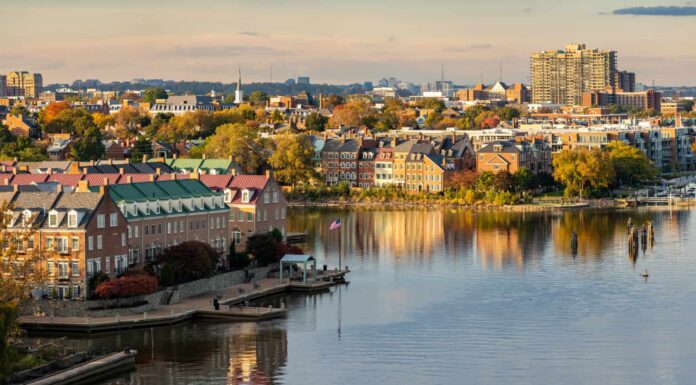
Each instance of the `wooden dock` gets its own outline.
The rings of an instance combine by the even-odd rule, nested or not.
[[[303,243],[306,242],[307,235],[306,231],[302,233],[288,233],[286,236],[286,243],[291,244]]]
[[[137,351],[131,349],[126,351],[111,354],[94,359],[64,370],[56,372],[41,378],[25,383],[29,385],[62,385],[92,383],[97,380],[111,376],[119,372],[131,370],[135,368],[135,358]]]
[[[328,291],[330,287],[344,282],[348,270],[335,271],[322,271],[306,283],[275,278],[261,279],[254,284],[248,283],[236,285],[215,293],[208,293],[183,300],[176,304],[161,306],[154,310],[138,314],[119,315],[110,317],[63,317],[41,316],[19,316],[19,325],[26,330],[37,332],[83,333],[98,333],[149,327],[165,326],[197,318],[223,320],[231,322],[259,322],[287,316],[287,310],[283,306],[277,308],[241,306],[249,302],[271,296],[288,292],[318,293]],[[214,310],[213,297],[219,298],[220,310]]]

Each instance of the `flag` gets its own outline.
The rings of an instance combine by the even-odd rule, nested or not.
[[[332,222],[329,229],[330,231],[333,230],[339,229],[341,227],[341,223],[340,218],[338,218],[333,222]]]

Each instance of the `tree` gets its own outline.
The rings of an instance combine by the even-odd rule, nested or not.
[[[314,147],[309,136],[303,135],[298,135],[284,134],[275,138],[275,148],[268,161],[271,166],[274,169],[275,175],[280,182],[294,186],[299,182],[309,180],[315,176],[315,172],[313,167]]]
[[[650,182],[654,180],[656,172],[652,163],[648,157],[641,151],[637,148],[629,145],[621,141],[613,141],[608,144],[606,149],[613,164],[616,174],[617,183],[631,185]]]
[[[43,126],[49,123],[59,115],[62,111],[67,110],[72,108],[68,103],[63,101],[57,102],[52,102],[47,105],[39,114],[39,121]]]
[[[435,111],[431,111],[427,116],[425,122],[425,126],[428,128],[434,128],[442,119],[442,118],[441,114]]]
[[[335,107],[345,103],[345,99],[341,96],[336,94],[331,94],[323,98],[322,107],[331,110],[333,110]]]
[[[334,127],[343,126],[354,127],[364,125],[370,122],[370,119],[374,117],[371,104],[369,101],[362,99],[357,99],[335,107],[332,113],[331,124]]]
[[[249,102],[254,106],[265,106],[267,102],[269,99],[268,95],[264,92],[259,90],[254,90],[251,94],[249,98]]]
[[[10,109],[9,114],[10,115],[18,115],[27,116],[31,115],[28,109],[24,105],[16,104]]]
[[[153,158],[153,152],[152,143],[148,140],[143,137],[139,137],[131,150],[130,157],[133,161],[138,162],[145,156],[149,158]]]
[[[236,244],[233,240],[230,244],[230,247],[228,259],[228,267],[234,270],[246,268],[250,262],[249,256],[245,252],[240,253],[236,251]]]
[[[149,88],[144,91],[143,96],[144,101],[150,103],[155,103],[157,99],[164,99],[168,98],[168,93],[162,88]]]
[[[607,152],[600,150],[574,149],[572,150],[563,150],[554,156],[553,161],[554,172],[553,175],[555,180],[565,185],[565,194],[568,196],[576,195],[580,197],[587,197],[587,188],[607,188],[613,183],[615,176],[613,164]]]
[[[266,161],[268,142],[260,137],[257,129],[245,124],[225,124],[217,128],[215,134],[207,139],[203,149],[203,153],[212,158],[226,158],[231,155],[233,161],[239,165],[247,173],[256,173]]]
[[[520,117],[520,110],[516,108],[506,106],[496,109],[495,114],[495,115],[499,117],[500,120],[505,121],[512,121],[512,120]]]
[[[457,127],[461,129],[468,130],[480,129],[480,125],[476,123],[476,118],[482,113],[488,110],[486,107],[480,105],[476,105],[466,109],[458,122]]]
[[[47,133],[67,133],[74,134],[78,136],[82,135],[91,128],[96,128],[92,115],[86,110],[82,108],[71,108],[61,110],[60,112],[43,126],[43,131]]]
[[[104,155],[105,147],[102,141],[102,135],[100,130],[95,126],[82,133],[82,135],[73,143],[70,154],[72,159],[80,161],[98,160]]]
[[[482,111],[475,119],[475,124],[478,128],[483,129],[494,128],[498,126],[500,122],[500,118],[492,111]]]
[[[92,114],[92,119],[95,124],[100,130],[104,130],[114,125],[115,124],[115,120],[113,116],[109,114],[105,114],[98,112]]]
[[[534,187],[535,176],[532,172],[525,168],[521,168],[512,174],[514,181],[515,188],[519,191],[523,191],[528,190]]]
[[[499,192],[508,192],[512,190],[514,186],[515,181],[511,173],[506,170],[502,170],[494,174],[492,182],[494,189]]]
[[[187,241],[165,249],[157,259],[157,264],[165,268],[170,269],[174,278],[174,283],[179,283],[186,282],[210,276],[214,271],[219,262],[220,254],[208,244],[198,241]]]
[[[305,119],[305,124],[306,130],[312,131],[323,132],[329,120],[328,118],[316,112],[311,112]]]
[[[248,237],[247,242],[246,251],[255,258],[260,266],[265,266],[271,263],[278,261],[278,255],[279,243],[275,237],[270,233],[260,233]]]
[[[450,174],[446,181],[446,185],[451,188],[458,190],[466,190],[471,188],[475,186],[477,180],[479,175],[476,171],[468,170],[461,170],[450,173]]]
[[[433,110],[437,112],[442,112],[445,108],[445,104],[441,99],[433,98],[425,98],[418,100],[415,104],[416,108],[424,109]]]
[[[150,124],[149,115],[147,118],[144,112],[136,108],[129,106],[123,106],[114,117],[114,123],[116,130],[116,136],[121,139],[131,139],[137,137],[139,134],[139,129]]]

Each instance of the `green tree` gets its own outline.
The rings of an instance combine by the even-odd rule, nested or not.
[[[500,108],[496,109],[495,114],[496,115],[503,121],[512,121],[512,120],[520,117],[520,111],[519,109],[507,106],[505,106]]]
[[[249,97],[249,102],[254,106],[265,106],[267,102],[269,99],[268,95],[264,92],[259,90],[254,90]]]
[[[294,186],[299,182],[308,181],[316,175],[313,166],[314,148],[310,137],[305,135],[300,135],[284,134],[275,138],[275,148],[271,156],[269,157],[268,162],[274,170],[275,175],[280,182]]]
[[[245,124],[225,124],[217,128],[215,134],[207,139],[203,149],[203,153],[212,158],[226,158],[231,155],[233,161],[239,165],[246,173],[255,173],[266,163],[268,145],[267,141],[260,137],[258,129]]]
[[[606,149],[613,164],[616,174],[616,183],[623,184],[632,185],[651,182],[655,180],[656,171],[651,161],[643,152],[636,148],[621,141],[613,141],[608,144]]]
[[[278,252],[280,244],[274,236],[270,233],[262,233],[260,234],[256,234],[248,237],[247,242],[246,251],[255,258],[260,266],[265,266],[278,261]]]
[[[525,168],[521,168],[511,175],[513,176],[515,187],[518,191],[523,191],[531,189],[534,187],[535,177],[532,172]]]
[[[305,119],[305,126],[307,130],[320,132],[324,131],[329,120],[328,118],[316,112],[311,112]]]
[[[153,152],[152,143],[144,137],[139,137],[131,150],[130,158],[135,162],[140,162],[145,155],[149,158],[153,158]]]
[[[102,135],[100,130],[95,126],[80,134],[82,135],[73,143],[71,151],[70,152],[72,159],[80,161],[98,160],[104,155],[105,147],[102,141]]]
[[[12,115],[18,115],[27,116],[31,115],[28,109],[24,105],[16,104],[10,109],[9,114]]]
[[[553,159],[554,179],[565,185],[565,192],[566,196],[573,196],[586,197],[588,192],[588,188],[598,189],[599,188],[607,188],[614,182],[615,174],[613,163],[610,158],[608,152],[600,150],[574,149],[572,150],[563,150],[555,155]]]
[[[47,133],[70,133],[79,136],[93,128],[97,128],[91,113],[82,108],[71,108],[60,111],[50,122],[44,124],[43,131]]]
[[[515,184],[515,181],[512,174],[506,170],[502,170],[494,174],[492,182],[495,190],[499,192],[508,192],[512,190]]]
[[[164,99],[168,98],[168,93],[162,88],[149,88],[144,91],[143,96],[144,101],[150,103],[154,103],[158,99]]]

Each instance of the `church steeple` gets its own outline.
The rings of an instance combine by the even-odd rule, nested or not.
[[[241,89],[241,67],[238,67],[238,78],[237,85],[235,93],[235,98],[234,103],[237,104],[242,104],[243,102],[243,92]]]

